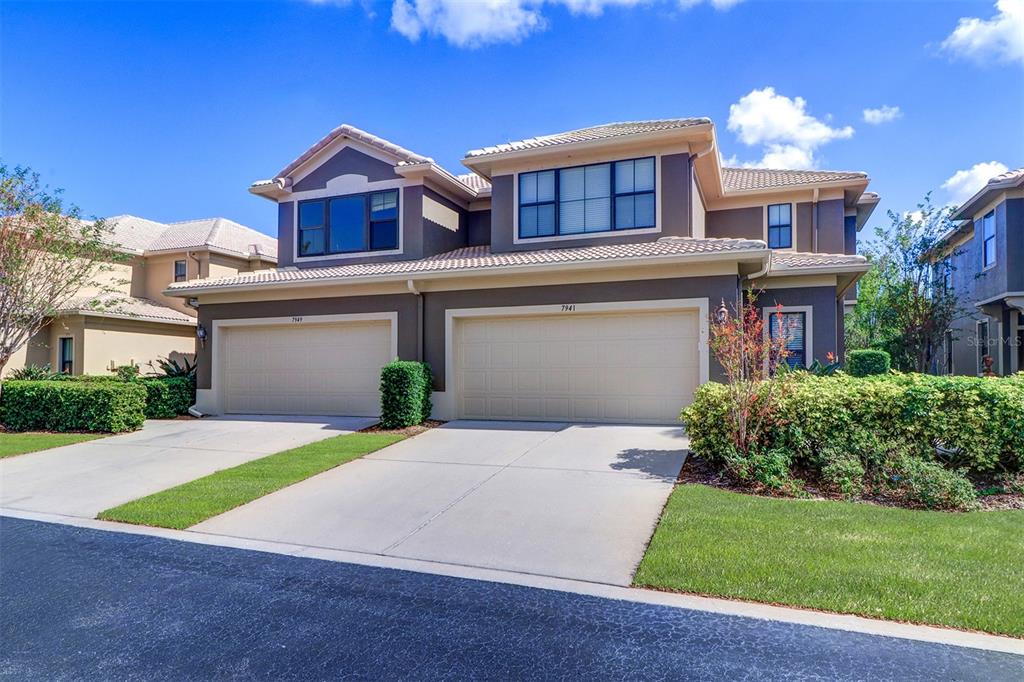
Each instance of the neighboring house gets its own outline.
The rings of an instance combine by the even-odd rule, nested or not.
[[[936,355],[936,372],[949,374],[978,375],[984,370],[983,356],[992,356],[994,372],[1004,375],[1024,370],[1024,167],[994,177],[951,216],[954,221],[963,221],[942,240],[941,254],[952,260],[950,268],[937,268],[937,272],[945,272],[947,285],[953,288],[962,304],[971,314],[957,321],[945,336],[942,349]]]
[[[199,350],[198,409],[208,413],[287,413],[377,415],[380,366],[395,357],[424,360],[433,368],[436,417],[672,423],[700,383],[723,375],[708,349],[708,317],[723,301],[733,308],[746,287],[766,289],[758,305],[782,308],[794,326],[793,358],[801,364],[842,352],[844,300],[868,265],[856,252],[856,234],[877,202],[865,173],[722,168],[712,121],[695,118],[610,124],[473,150],[462,161],[473,172],[456,177],[428,158],[346,124],[334,130],[273,177],[253,184],[249,191],[278,203],[280,269],[171,285],[168,294],[196,298],[206,342]]]
[[[59,308],[58,314],[13,357],[4,369],[5,373],[28,364],[49,365],[52,369],[73,374],[103,374],[120,365],[135,364],[148,371],[147,364],[161,357],[195,357],[196,313],[186,300],[165,295],[164,290],[173,282],[227,276],[273,267],[276,263],[276,239],[223,218],[206,219],[164,224],[132,216],[119,216],[108,220],[112,241],[125,254],[126,260],[105,266],[90,283]]]

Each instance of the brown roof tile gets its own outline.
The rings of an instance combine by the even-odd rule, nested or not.
[[[867,179],[867,175],[862,172],[771,169],[723,167],[722,171],[724,188],[726,192],[768,189],[836,181]]]

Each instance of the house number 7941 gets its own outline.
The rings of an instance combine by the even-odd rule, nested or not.
[[[564,312],[570,312],[575,311],[576,307],[575,304],[562,304],[561,309]]]

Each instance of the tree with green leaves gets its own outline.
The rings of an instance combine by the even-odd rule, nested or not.
[[[0,371],[4,368],[14,354],[42,329],[58,308],[95,281],[96,275],[126,257],[112,245],[110,231],[103,220],[83,220],[77,207],[64,205],[61,190],[50,191],[30,169],[0,164]]]
[[[926,372],[931,365],[934,353],[941,345],[943,336],[953,323],[967,315],[954,289],[946,285],[948,275],[955,268],[952,257],[958,252],[944,253],[942,240],[954,227],[950,218],[954,207],[935,207],[927,194],[915,211],[900,215],[889,210],[890,227],[875,229],[875,239],[863,250],[872,267],[859,282],[856,306],[846,320],[846,349],[873,348],[890,352],[894,368],[906,371]]]

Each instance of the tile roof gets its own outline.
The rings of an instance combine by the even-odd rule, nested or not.
[[[478,192],[485,191],[489,191],[491,188],[491,183],[486,179],[475,173],[467,173],[455,176],[461,183]]]
[[[419,163],[432,162],[431,158],[418,154],[386,140],[348,124],[342,124],[333,130],[281,170],[275,177],[283,178],[287,176],[312,157],[339,137],[348,137],[396,157],[401,161],[414,164]],[[265,180],[254,183],[254,186],[271,182]]]
[[[1024,168],[1018,168],[998,175],[992,178],[970,198],[958,207],[950,217],[954,220],[971,220],[973,212],[981,208],[983,203],[989,201],[999,191],[1024,185]]]
[[[722,172],[725,192],[751,190],[759,190],[835,181],[867,179],[867,175],[862,172],[771,169],[723,167]]]
[[[88,314],[124,318],[132,318],[146,321],[167,322],[182,324],[195,324],[196,318],[169,307],[150,300],[116,293],[107,293],[96,296],[82,296],[71,299],[57,309],[58,314]]]
[[[466,155],[467,159],[522,150],[550,147],[565,144],[585,142],[677,129],[711,123],[709,118],[678,118],[668,119],[612,123],[531,138],[523,140],[495,145],[469,151]]]
[[[994,177],[988,181],[987,185],[1013,185],[1020,181],[1024,181],[1024,168],[1019,168],[1017,169],[1010,170]]]
[[[838,266],[867,265],[866,257],[859,255],[816,253],[785,251],[773,251],[772,256],[772,269],[786,269],[817,268]]]
[[[168,291],[212,289],[227,287],[306,281],[311,282],[349,278],[413,276],[423,274],[510,267],[589,262],[597,263],[640,258],[654,258],[678,255],[752,252],[761,253],[766,249],[764,241],[739,239],[702,239],[671,237],[652,242],[602,245],[493,254],[488,246],[466,247],[419,260],[342,265],[321,268],[265,270],[217,279],[196,280],[169,285]]]
[[[277,240],[250,228],[224,218],[212,218],[184,221],[166,224],[128,215],[113,217],[107,221],[112,233],[111,241],[136,253],[155,251],[194,249],[206,247],[216,248],[245,257],[255,254],[274,259],[277,255]]]

